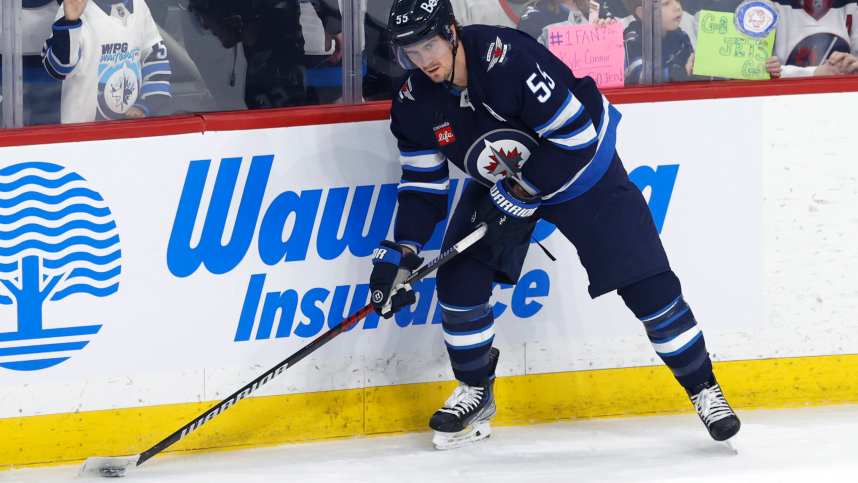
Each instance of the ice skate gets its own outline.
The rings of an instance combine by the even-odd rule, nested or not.
[[[728,403],[719,385],[713,376],[710,380],[697,387],[697,391],[692,394],[689,390],[689,396],[699,416],[713,439],[720,442],[725,442],[732,451],[736,453],[736,449],[730,441],[739,431],[741,424],[739,419]]]
[[[472,386],[462,383],[458,386],[440,409],[434,413],[430,420],[429,425],[435,432],[433,439],[433,444],[436,449],[443,450],[457,448],[489,437],[491,433],[490,418],[494,416],[496,409],[493,391],[494,377],[494,371],[499,355],[499,350],[493,347],[490,351],[491,377],[482,385]]]

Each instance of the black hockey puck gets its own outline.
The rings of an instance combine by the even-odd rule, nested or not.
[[[99,469],[101,476],[110,478],[114,478],[123,477],[125,474],[125,468],[117,467],[104,467]]]

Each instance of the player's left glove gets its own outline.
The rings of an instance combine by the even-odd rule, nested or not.
[[[541,202],[540,198],[527,196],[523,190],[515,184],[513,180],[506,178],[497,182],[490,190],[488,199],[478,205],[476,211],[472,217],[473,223],[486,222],[487,230],[482,243],[491,243],[503,242],[511,236],[515,237],[519,233],[526,231],[530,233],[536,220],[535,213],[538,209]]]
[[[373,253],[373,268],[370,278],[371,303],[376,312],[385,318],[389,318],[402,307],[413,304],[416,300],[416,296],[410,285],[402,283],[422,264],[423,259],[409,250],[394,242],[384,240]]]

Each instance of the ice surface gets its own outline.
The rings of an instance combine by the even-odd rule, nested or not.
[[[537,425],[496,428],[492,438],[469,447],[443,452],[432,449],[430,433],[423,433],[318,442],[239,451],[168,455],[151,460],[121,480],[77,478],[78,465],[0,472],[0,482],[41,483],[100,481],[180,483],[328,482],[573,482],[628,483],[632,482],[759,483],[799,482],[803,483],[858,482],[858,406],[833,406],[829,407],[777,410],[739,411],[744,426],[735,440],[740,453],[734,456],[724,444],[713,442],[695,414],[612,419],[570,421]]]

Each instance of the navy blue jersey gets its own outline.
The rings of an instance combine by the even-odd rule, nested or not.
[[[436,224],[447,215],[449,178],[448,160],[486,187],[508,175],[509,166],[520,171],[520,179],[525,189],[541,197],[544,204],[562,203],[586,192],[603,176],[615,153],[615,132],[620,116],[599,91],[591,77],[576,78],[569,68],[528,35],[510,28],[473,25],[461,28],[460,35],[467,59],[468,87],[463,92],[432,81],[420,71],[410,71],[393,102],[391,114],[391,129],[398,142],[402,172],[398,198],[399,204],[394,231],[395,241],[420,248],[429,238]]]

